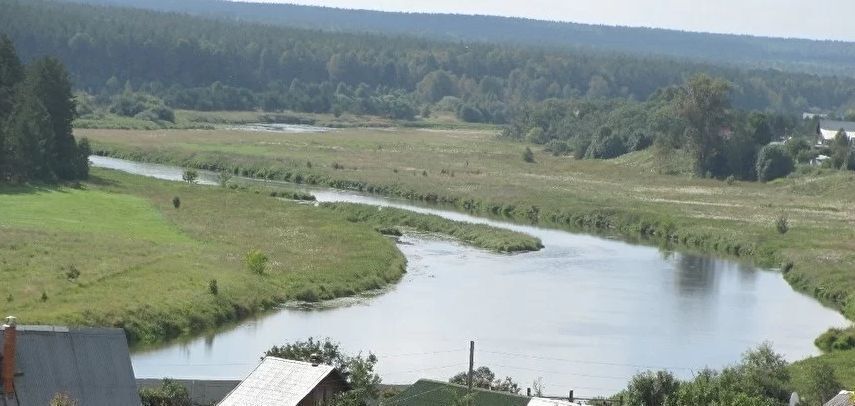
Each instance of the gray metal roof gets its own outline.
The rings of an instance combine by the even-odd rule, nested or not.
[[[309,363],[283,359],[269,356],[264,358],[257,368],[217,405],[222,406],[295,406],[328,376],[336,371],[332,366],[322,364],[315,366]]]
[[[121,329],[70,329],[62,327],[28,326],[17,326],[16,369],[19,373],[15,380],[16,395],[20,406],[45,406],[58,393],[65,393],[81,405],[92,406],[139,406],[141,402],[138,395],[125,334]],[[0,348],[5,340],[0,332]]]
[[[827,402],[824,406],[851,406],[855,405],[855,402],[853,402],[853,392],[845,391],[841,391],[839,394]]]
[[[820,128],[824,130],[834,131],[836,132],[842,129],[848,132],[855,131],[855,122],[844,121],[828,120],[824,119],[820,121]]]

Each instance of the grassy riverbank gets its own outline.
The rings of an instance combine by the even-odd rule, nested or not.
[[[386,207],[379,209],[375,207],[358,204],[342,203],[324,203],[320,206],[345,215],[348,221],[371,224],[379,230],[389,230],[392,234],[396,234],[397,228],[400,227],[426,233],[434,233],[452,237],[473,246],[498,252],[515,252],[536,251],[543,248],[541,241],[535,237],[513,231],[482,225],[453,221],[434,215],[421,214],[406,210]]]
[[[599,230],[707,251],[750,258],[758,264],[784,269],[786,279],[794,286],[855,319],[855,252],[855,187],[855,175],[833,171],[804,174],[766,184],[718,181],[656,174],[650,152],[635,153],[610,161],[576,160],[535,150],[535,163],[526,163],[520,158],[525,145],[496,140],[494,132],[399,129],[344,129],[322,134],[251,133],[240,131],[150,131],[80,130],[76,134],[88,136],[102,153],[141,160],[234,171],[246,175],[360,190],[434,203],[442,203],[479,214],[570,228]],[[785,235],[777,232],[774,221],[783,215],[788,218],[790,229]]]
[[[164,182],[102,170],[94,170],[93,178],[79,189],[64,188],[22,187],[0,189],[0,266],[4,283],[0,285],[2,314],[14,314],[26,323],[123,326],[133,341],[152,342],[201,331],[270,307],[287,299],[315,300],[350,295],[397,281],[404,271],[405,260],[392,241],[364,225],[349,223],[336,213],[293,202],[285,202],[248,192]],[[251,249],[260,249],[271,259],[265,272],[260,275],[248,272],[242,258]],[[180,196],[181,209],[173,208],[172,196]],[[216,295],[209,286],[212,280],[218,281]]]

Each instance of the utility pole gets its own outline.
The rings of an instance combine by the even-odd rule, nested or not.
[[[473,388],[473,379],[474,357],[475,341],[470,341],[469,365],[467,381],[469,391],[471,392]]]

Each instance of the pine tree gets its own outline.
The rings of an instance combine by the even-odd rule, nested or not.
[[[11,153],[6,128],[12,109],[15,87],[20,83],[23,78],[23,68],[10,39],[4,35],[0,35],[0,182],[6,180],[10,175],[10,166]]]
[[[43,105],[47,113],[51,129],[45,138],[44,146],[49,169],[58,179],[65,180],[75,179],[78,173],[77,166],[79,155],[78,149],[72,131],[72,125],[76,112],[76,106],[69,77],[65,67],[56,58],[43,58],[35,61],[28,66],[24,87],[24,92],[31,94]]]
[[[9,165],[10,170],[8,176],[14,181],[25,181],[33,179],[51,181],[56,179],[49,162],[49,145],[52,137],[50,117],[47,111],[38,99],[32,94],[20,91],[7,126],[8,142],[10,146]]]

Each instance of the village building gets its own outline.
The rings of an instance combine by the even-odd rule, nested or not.
[[[467,387],[440,381],[425,379],[421,379],[392,399],[386,400],[381,403],[382,406],[426,406],[453,405],[465,398],[472,402],[467,405],[476,406],[578,406],[580,404],[565,400],[531,397],[505,392],[474,388],[470,393]]]
[[[842,129],[850,140],[855,139],[855,122],[831,120],[822,119],[819,123],[817,130],[817,134],[819,138],[819,143],[827,143],[834,139],[834,138]]]
[[[328,404],[336,395],[349,389],[348,383],[338,370],[332,366],[315,363],[311,363],[289,360],[268,356],[263,359],[256,369],[222,400],[217,405],[222,406],[322,406]]]
[[[52,326],[18,326],[14,317],[7,317],[0,336],[0,406],[45,406],[55,399],[63,398],[82,406],[137,406],[141,404],[131,364],[127,341],[123,330],[108,328],[80,329]]]
[[[826,403],[825,402],[824,406],[855,406],[855,392],[848,391],[844,390],[837,395]]]

